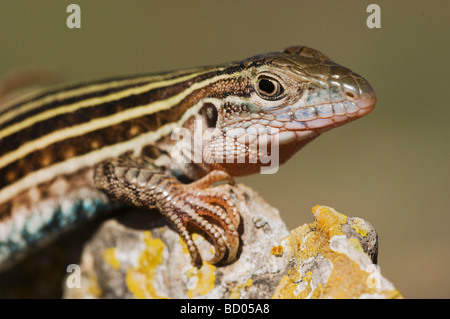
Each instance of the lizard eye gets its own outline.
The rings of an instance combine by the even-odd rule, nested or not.
[[[260,76],[257,82],[257,91],[262,98],[271,100],[276,99],[280,97],[284,91],[284,90],[282,86],[279,81],[273,78],[266,76]]]

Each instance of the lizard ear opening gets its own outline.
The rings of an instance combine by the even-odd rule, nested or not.
[[[200,113],[204,118],[206,124],[208,128],[215,128],[217,123],[218,115],[217,109],[214,104],[210,103],[205,103],[202,108],[201,107]]]

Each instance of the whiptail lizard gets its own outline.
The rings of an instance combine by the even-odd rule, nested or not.
[[[305,47],[290,47],[283,51],[255,56],[240,62],[153,75],[137,76],[69,86],[38,93],[4,107],[0,114],[0,264],[4,266],[28,249],[46,242],[61,232],[114,206],[118,203],[147,208],[157,208],[173,224],[188,247],[193,263],[197,264],[202,260],[191,237],[192,232],[200,230],[211,240],[215,248],[211,263],[234,261],[239,245],[239,215],[232,200],[210,185],[218,181],[233,181],[232,177],[255,173],[267,164],[260,159],[276,151],[282,164],[298,150],[325,131],[356,119],[370,112],[375,107],[376,95],[368,82],[356,73],[333,62],[321,52]],[[193,137],[200,126],[201,132],[209,131],[200,143],[182,143],[184,158],[202,148],[202,161],[181,161],[172,157],[178,141],[172,134],[178,128],[185,128]],[[263,136],[271,151],[265,153],[257,148],[262,146]]]

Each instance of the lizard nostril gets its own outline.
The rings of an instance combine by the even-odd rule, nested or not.
[[[345,94],[350,98],[352,99],[356,97],[355,96],[354,94],[350,92],[346,92]]]

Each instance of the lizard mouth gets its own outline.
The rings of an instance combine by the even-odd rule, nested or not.
[[[223,131],[227,137],[233,139],[242,145],[276,143],[280,145],[306,141],[332,128],[337,127],[362,117],[371,112],[374,108],[377,100],[375,92],[371,85],[364,79],[357,74],[351,73],[351,78],[355,81],[349,81],[348,76],[332,75],[328,87],[309,85],[300,98],[291,104],[278,109],[268,108],[257,108],[245,116],[239,116],[230,120]]]
[[[292,112],[288,112],[277,115],[273,120],[265,120],[257,121],[248,125],[242,125],[227,129],[226,135],[236,139],[238,143],[248,145],[256,142],[260,145],[270,143],[277,143],[281,145],[300,141],[314,137],[330,129],[344,124],[357,119],[371,112],[375,106],[376,100],[375,94],[353,101],[345,100],[340,102],[326,103],[314,106],[305,107]]]
[[[345,87],[341,92],[340,97],[334,100],[330,98],[315,101],[315,105],[304,105],[307,103],[305,99],[301,99],[291,106],[284,108],[281,112],[274,114],[265,113],[254,116],[249,120],[238,119],[235,123],[229,123],[225,132],[228,138],[233,138],[239,143],[244,145],[276,143],[282,145],[304,141],[313,138],[330,129],[344,124],[362,117],[371,112],[374,108],[377,100],[376,95],[373,89],[367,81],[360,79],[358,83],[358,90],[351,90]]]

